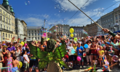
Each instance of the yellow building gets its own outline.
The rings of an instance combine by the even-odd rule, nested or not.
[[[10,5],[9,7],[9,3],[8,0],[3,0],[2,6],[1,4],[0,7],[0,42],[4,40],[5,40],[9,41],[7,40],[11,41],[12,38],[15,37],[16,40],[17,38],[17,34],[15,34],[15,18],[13,9]]]

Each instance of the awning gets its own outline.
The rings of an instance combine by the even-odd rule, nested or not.
[[[120,30],[116,31],[113,33],[117,33],[120,32]]]

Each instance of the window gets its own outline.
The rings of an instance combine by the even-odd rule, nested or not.
[[[30,32],[29,35],[30,37]]]
[[[7,38],[7,33],[6,36]]]
[[[32,35],[33,37],[33,32]]]
[[[4,38],[4,34],[3,32],[3,36]]]
[[[9,33],[9,37],[10,39],[10,35]]]
[[[0,13],[2,13],[2,10],[0,8]]]
[[[2,20],[2,16],[0,16],[0,20]]]
[[[4,24],[4,28],[5,30],[5,26]]]
[[[117,15],[115,16],[116,20],[118,19]]]
[[[12,39],[12,34],[11,37]]]
[[[3,20],[5,23],[5,17],[2,18],[4,18]]]
[[[119,15],[119,20],[120,18],[120,13]]]
[[[38,39],[39,41],[39,36]]]
[[[9,19],[9,24],[11,24],[10,21]]]

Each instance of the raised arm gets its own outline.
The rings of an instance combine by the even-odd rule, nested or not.
[[[108,29],[104,28],[103,31],[110,34],[111,35],[115,38],[118,39],[120,39],[120,36],[115,34]]]

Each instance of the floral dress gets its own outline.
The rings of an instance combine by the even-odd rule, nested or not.
[[[12,72],[12,58],[11,56],[8,60],[7,58],[7,62],[8,72]]]

